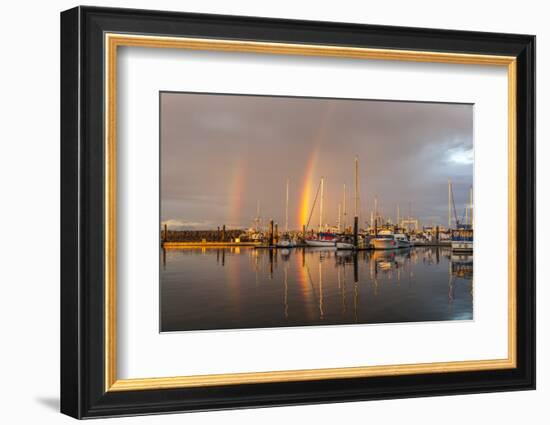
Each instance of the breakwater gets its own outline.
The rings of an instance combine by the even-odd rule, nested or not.
[[[193,242],[200,243],[204,241],[207,242],[229,242],[233,241],[243,234],[244,230],[240,229],[225,230],[221,229],[219,230],[195,230],[197,231],[189,230],[178,231],[172,230],[165,230],[161,231],[161,236],[162,242]]]

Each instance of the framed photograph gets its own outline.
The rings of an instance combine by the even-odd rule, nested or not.
[[[535,36],[119,9],[79,7],[61,13],[61,246],[61,412],[80,418],[535,389],[535,145],[534,124]]]

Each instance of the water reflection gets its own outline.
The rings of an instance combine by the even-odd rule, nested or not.
[[[175,250],[161,250],[161,331],[174,331],[208,329],[229,329],[340,324],[412,322],[472,319],[473,295],[472,285],[473,271],[473,257],[464,255],[452,255],[450,249],[438,247],[421,247],[391,251],[364,251],[356,252],[317,248],[276,250],[234,247],[230,248],[206,248]]]

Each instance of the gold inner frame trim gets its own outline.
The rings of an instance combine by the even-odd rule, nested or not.
[[[517,322],[516,317],[516,261],[517,257],[516,236],[516,90],[517,81],[515,56],[505,56],[348,47],[317,45],[170,37],[105,33],[105,51],[105,188],[105,366],[104,373],[105,391],[124,391],[264,383],[404,375],[424,373],[444,373],[464,371],[478,371],[515,368],[517,364],[516,341]],[[505,66],[508,73],[508,278],[508,357],[504,359],[460,361],[355,367],[277,371],[128,379],[118,379],[116,368],[117,359],[116,290],[116,163],[117,49],[121,46],[273,54],[332,57],[419,62]]]

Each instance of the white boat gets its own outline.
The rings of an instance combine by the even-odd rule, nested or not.
[[[353,243],[345,242],[336,242],[336,246],[338,250],[353,250],[355,247]]]
[[[473,252],[473,241],[453,241],[451,244],[451,248],[453,252],[460,252],[469,253]]]
[[[385,250],[390,249],[409,248],[411,245],[405,234],[395,234],[388,231],[382,231],[374,238],[370,241],[374,249],[380,249]]]
[[[329,247],[336,248],[336,243],[335,241],[312,239],[306,239],[305,241],[308,246],[315,247]]]
[[[308,246],[315,247],[331,247],[336,248],[337,239],[335,234],[326,232],[319,232],[317,238],[313,239],[306,239],[305,242]]]
[[[453,230],[451,240],[451,246],[452,252],[473,253],[473,229],[468,225],[459,225],[458,228]]]
[[[276,244],[276,246],[280,248],[291,248],[296,246],[296,242],[293,241],[287,238],[279,240]]]
[[[341,237],[340,239],[336,241],[336,246],[338,250],[351,250],[355,249],[355,246],[352,239],[348,237]]]

